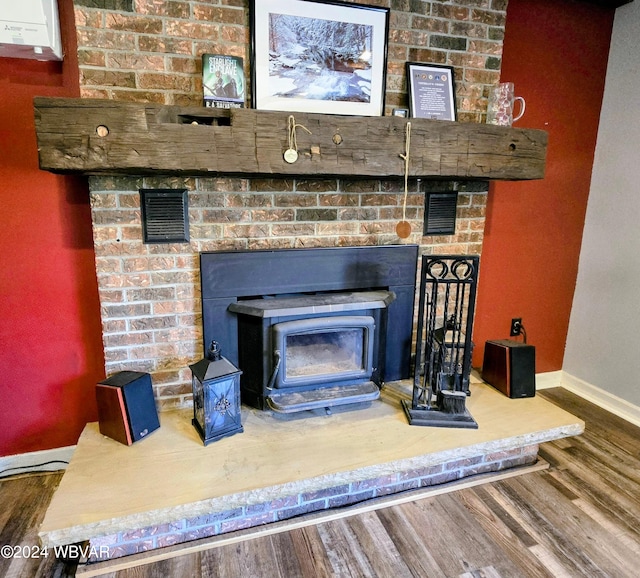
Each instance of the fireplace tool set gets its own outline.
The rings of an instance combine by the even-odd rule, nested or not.
[[[411,425],[468,428],[478,428],[477,424],[466,408],[466,397],[470,394],[469,383],[473,345],[471,339],[479,261],[478,256],[430,256],[424,255],[422,261],[418,316],[415,371],[412,400],[402,402],[406,415]]]

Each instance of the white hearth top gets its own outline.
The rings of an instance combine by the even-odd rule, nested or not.
[[[582,433],[584,422],[541,398],[510,399],[484,383],[473,383],[467,407],[479,425],[478,430],[410,426],[401,407],[401,399],[411,399],[410,383],[404,382],[385,385],[380,399],[364,409],[315,415],[306,419],[282,417],[243,407],[244,433],[220,440],[205,447],[191,423],[192,411],[160,413],[160,430],[129,447],[99,434],[98,423],[88,424],[82,434],[72,459],[47,512],[39,533],[43,545],[50,546],[79,542],[92,537],[160,524],[249,504],[256,504],[305,491],[313,491],[397,472],[535,444]]]

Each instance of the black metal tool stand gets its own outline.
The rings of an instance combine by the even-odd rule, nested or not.
[[[466,408],[466,397],[470,394],[469,383],[473,345],[471,338],[472,333],[479,262],[479,256],[446,256],[424,255],[422,259],[413,392],[411,403],[403,399],[402,404],[410,424],[424,426],[468,428],[476,429],[478,425]]]

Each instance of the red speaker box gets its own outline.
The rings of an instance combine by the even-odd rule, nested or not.
[[[535,350],[534,346],[511,340],[486,341],[482,373],[482,379],[506,395],[511,398],[523,398],[535,396]]]
[[[112,438],[126,445],[130,445],[146,436],[160,427],[150,375],[146,373],[131,371],[122,371],[97,384],[96,393],[99,421],[99,429],[102,434]]]

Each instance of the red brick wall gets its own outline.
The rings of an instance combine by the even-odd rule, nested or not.
[[[102,0],[75,0],[81,91],[82,96],[181,105],[201,105],[201,54],[205,52],[234,54],[245,58],[247,78],[250,40],[248,0]],[[351,3],[391,7],[387,75],[386,109],[407,105],[406,94],[405,62],[410,61],[450,65],[455,66],[459,121],[481,122],[486,106],[486,89],[499,80],[507,0],[455,0],[446,2],[419,0],[365,0]],[[93,8],[97,4],[112,8]]]
[[[394,230],[402,215],[403,181],[381,181],[197,178],[95,178],[90,179],[95,245],[104,334],[107,374],[124,368],[151,372],[162,408],[189,404],[191,390],[187,365],[202,357],[198,255],[202,250],[392,244],[401,242]],[[99,4],[112,8],[91,8],[95,0],[75,0],[81,96],[183,105],[201,105],[201,53],[220,52],[249,57],[248,1],[105,0]],[[386,107],[406,106],[405,61],[448,64],[455,67],[459,121],[483,122],[488,87],[499,80],[506,0],[404,1],[361,2],[391,7]],[[487,189],[461,182],[456,235],[438,237],[422,237],[424,188],[412,181],[406,214],[413,231],[407,242],[419,244],[423,252],[478,254],[482,246]],[[190,244],[142,245],[138,188],[183,187],[189,189]]]

